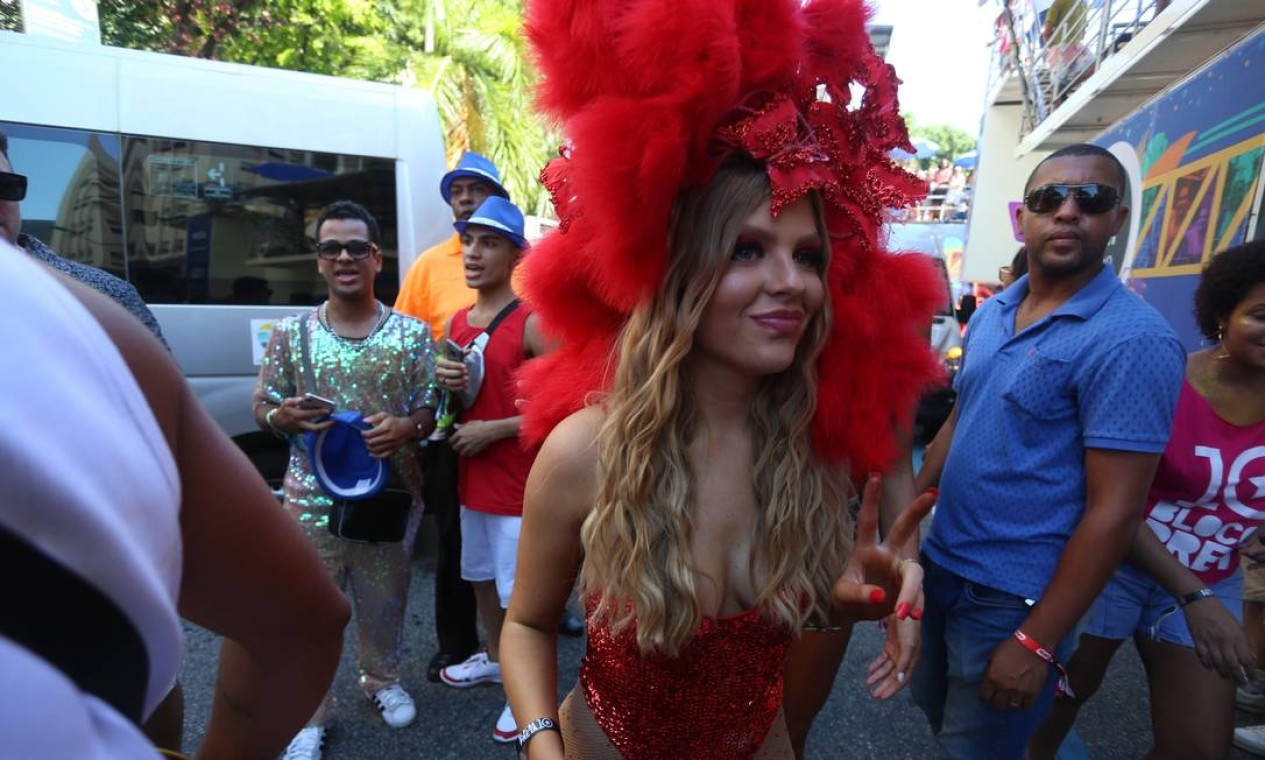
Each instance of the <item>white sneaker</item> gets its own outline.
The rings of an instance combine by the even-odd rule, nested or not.
[[[1260,685],[1255,681],[1244,687],[1236,687],[1236,704],[1239,709],[1254,713],[1265,713],[1265,691],[1261,690]]]
[[[440,678],[443,683],[456,688],[467,688],[481,684],[498,684],[502,683],[500,663],[489,661],[486,651],[481,651],[476,653],[463,662],[443,669],[440,673]]]
[[[504,744],[515,742],[519,732],[517,723],[511,711],[510,706],[507,701],[497,721],[493,734],[493,741]]]
[[[310,726],[301,730],[289,744],[281,760],[321,760],[322,750],[325,739],[326,729],[322,726]]]
[[[1265,725],[1236,728],[1234,732],[1233,745],[1238,748],[1256,756],[1265,756]]]
[[[392,728],[402,728],[412,723],[416,717],[416,709],[414,701],[398,682],[376,692],[372,700],[378,708],[385,723]]]

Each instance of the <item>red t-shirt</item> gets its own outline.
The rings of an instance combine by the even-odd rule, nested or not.
[[[506,516],[521,516],[526,479],[538,451],[538,446],[525,447],[516,436],[494,442],[477,455],[461,458],[459,465],[459,495],[462,505],[471,510]],[[525,323],[531,311],[521,303],[493,332],[484,351],[484,380],[474,404],[460,415],[459,423],[474,420],[498,420],[517,416],[521,413],[514,403],[519,397],[515,376],[517,370],[527,359],[524,344]],[[449,337],[462,346],[468,346],[486,327],[472,327],[467,320],[469,307],[454,313]]]
[[[1234,425],[1218,417],[1209,403],[1186,380],[1179,397],[1169,441],[1147,500],[1147,524],[1176,558],[1209,585],[1233,575],[1239,564],[1238,548],[1245,535],[1265,521],[1265,422],[1247,426]]]

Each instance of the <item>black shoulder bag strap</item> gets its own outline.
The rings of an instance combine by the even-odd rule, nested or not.
[[[517,309],[520,303],[519,299],[515,298],[509,303],[497,314],[484,331],[477,336],[471,341],[470,346],[481,353],[485,350],[488,343],[493,332],[503,321],[506,318]]]

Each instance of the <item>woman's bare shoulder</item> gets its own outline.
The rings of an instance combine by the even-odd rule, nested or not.
[[[587,407],[574,413],[558,424],[545,440],[533,466],[528,485],[528,500],[549,502],[551,510],[562,510],[580,520],[589,510],[597,493],[598,434],[605,419],[605,412],[597,407]]]

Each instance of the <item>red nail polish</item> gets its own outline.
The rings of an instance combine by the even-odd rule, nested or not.
[[[911,611],[911,617],[916,620],[920,620],[923,614],[922,609],[916,608]]]
[[[875,588],[870,592],[869,600],[871,604],[882,604],[885,599],[886,595],[885,591],[880,588]]]
[[[937,498],[940,491],[937,487],[931,487],[927,489],[927,493],[931,495],[933,498]]]
[[[896,607],[896,616],[898,620],[904,620],[910,615],[910,607],[909,603],[903,602]]]

